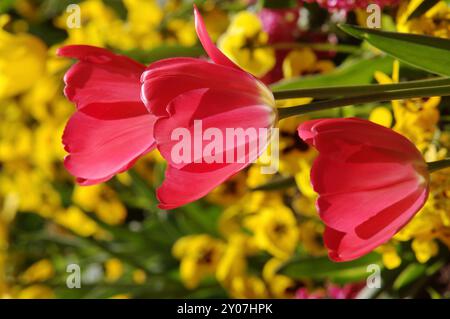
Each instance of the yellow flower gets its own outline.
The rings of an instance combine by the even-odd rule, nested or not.
[[[107,260],[104,265],[105,267],[105,280],[108,282],[114,282],[120,279],[122,276],[124,272],[124,268],[123,264],[119,259],[115,258],[110,258],[112,259]]]
[[[305,251],[309,254],[313,256],[322,256],[326,255],[326,248],[325,248],[322,240],[323,236],[324,227],[322,222],[317,219],[311,219],[301,223],[299,227],[300,229],[300,234],[299,241]]]
[[[419,17],[407,20],[408,18],[413,11],[424,1],[422,0],[412,0],[410,1],[403,1],[400,6],[397,15],[396,23],[398,32],[422,34],[438,37],[446,38],[450,38],[450,9],[446,1],[441,1],[436,4],[430,9]]]
[[[122,24],[116,15],[113,9],[107,6],[100,0],[87,0],[79,3],[81,16],[81,23],[80,27],[69,27],[68,22],[72,13],[68,13],[66,12],[55,20],[56,26],[66,30],[68,34],[68,38],[66,39],[64,44],[85,44],[103,47],[110,43],[108,39],[117,37],[117,34],[123,32]],[[114,32],[111,32],[111,28],[113,25]],[[116,28],[117,24],[121,24],[119,28]]]
[[[27,287],[18,292],[18,293],[16,297],[20,299],[47,299],[54,298],[54,294],[52,290],[48,287],[43,285],[34,285]]]
[[[166,38],[166,42],[171,43],[180,44],[184,46],[191,46],[195,45],[197,41],[197,37],[193,22],[181,19],[171,19],[167,24],[167,32],[170,36]]]
[[[385,244],[385,245],[379,247],[378,250],[382,255],[382,259],[384,266],[388,269],[394,269],[400,266],[402,261],[396,250],[394,245],[389,244]]]
[[[254,238],[255,242],[260,248],[265,250],[274,256],[281,259],[285,259],[291,256],[295,249],[298,241],[298,227],[296,219],[293,212],[287,207],[283,205],[275,205],[277,206],[263,208],[253,216],[246,217],[245,224],[254,234]]]
[[[273,68],[276,62],[274,49],[267,46],[268,40],[268,34],[263,31],[262,24],[259,18],[253,13],[247,11],[243,11],[236,14],[226,32],[219,38],[218,45],[221,50],[233,61],[247,71],[260,78]]]
[[[310,180],[310,176],[311,166],[309,162],[305,160],[300,160],[299,163],[300,168],[298,172],[295,175],[296,184],[303,195],[310,198],[316,198],[317,196],[313,188]]]
[[[276,258],[272,258],[264,265],[262,275],[269,288],[271,295],[277,298],[292,298],[297,284],[294,280],[284,275],[277,274],[278,270],[282,265],[283,261]]]
[[[375,107],[371,112],[369,118],[369,120],[377,124],[390,128],[392,124],[393,120],[393,117],[391,112],[388,108],[384,107]]]
[[[224,286],[228,286],[233,279],[234,278],[245,275],[246,270],[247,266],[246,257],[246,247],[248,239],[246,235],[242,234],[238,234],[231,237],[218,264],[216,273],[216,277]]]
[[[46,281],[54,276],[54,269],[53,265],[49,259],[43,259],[33,264],[20,276],[22,281],[27,284],[38,282]]]
[[[229,19],[227,13],[219,8],[215,6],[211,6],[211,8],[205,8],[205,5],[202,7],[207,10],[202,13],[202,14],[209,34],[213,41],[216,41],[222,33],[224,33],[229,23]]]
[[[141,285],[145,283],[147,279],[147,276],[145,272],[141,269],[134,270],[132,274],[133,282],[139,285]]]
[[[422,151],[426,148],[432,139],[436,130],[437,124],[439,120],[439,113],[438,106],[441,100],[441,97],[432,97],[430,98],[422,99],[422,98],[402,100],[395,100],[391,102],[392,104],[395,121],[394,130],[400,133],[409,139]],[[392,78],[381,72],[376,72],[375,77],[378,82],[382,84],[399,83],[399,62],[395,60],[394,64]]]
[[[268,292],[266,287],[263,281],[259,278],[255,276],[242,276],[233,278],[229,292],[231,297],[241,299],[257,299],[268,298]]]
[[[298,176],[297,178],[303,178],[304,182],[305,194],[310,194],[311,188],[308,176],[311,164],[317,154],[315,150],[303,141],[298,138],[297,127],[306,120],[304,117],[293,117],[280,121],[279,126],[279,146],[280,158],[279,169],[282,175],[294,176],[298,174],[303,175],[302,177]],[[300,179],[297,179],[297,183],[299,183]]]
[[[215,188],[212,192],[208,194],[207,199],[212,202],[222,205],[230,205],[236,202],[237,199],[242,197],[247,190],[246,183],[245,177],[246,178],[245,174],[246,173],[242,172],[237,174],[228,180],[224,183]]]
[[[196,288],[202,279],[215,273],[221,256],[223,252],[224,246],[223,242],[208,235],[202,235],[193,235],[182,237],[175,243],[172,249],[172,253],[176,258],[180,260],[180,275],[182,280],[187,288],[192,289]]]
[[[412,244],[412,248],[415,253],[417,260],[421,263],[425,263],[432,257],[436,255],[437,255],[439,249],[437,244],[435,241],[431,240],[426,240],[418,239],[418,238],[413,240]]]
[[[71,230],[81,236],[87,237],[96,234],[99,230],[97,224],[78,208],[73,206],[72,206],[64,210],[62,210],[56,213],[54,217],[55,222]]]
[[[127,19],[130,25],[133,32],[139,34],[144,34],[150,31],[154,28],[160,24],[163,18],[163,12],[158,4],[156,0],[122,0],[127,10]]]
[[[75,186],[72,197],[74,202],[87,211],[93,211],[103,221],[111,225],[121,224],[126,219],[126,209],[122,203],[117,199],[114,191],[106,185],[102,184],[101,185],[83,186]]]
[[[334,63],[329,60],[319,60],[313,50],[309,48],[300,48],[292,51],[287,55],[283,61],[282,68],[284,77],[288,79],[299,76],[308,74],[325,73],[330,71],[334,69]]]
[[[45,44],[38,38],[28,34],[23,33],[15,34],[11,34],[3,30],[3,26],[7,23],[8,17],[4,15],[0,15],[0,99],[2,99],[20,94],[31,88],[42,75],[44,71],[46,55],[47,54]]]

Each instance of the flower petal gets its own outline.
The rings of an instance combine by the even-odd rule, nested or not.
[[[240,68],[221,52],[213,43],[206,29],[203,19],[196,6],[194,4],[195,25],[196,31],[199,38],[205,50],[211,59],[214,63],[229,67],[234,68],[241,70]]]
[[[232,154],[236,161],[253,162],[266,147],[270,134],[269,129],[273,126],[274,118],[273,110],[268,105],[256,104],[260,102],[251,95],[221,90],[205,89],[199,89],[190,91],[175,98],[169,105],[170,116],[161,118],[156,122],[154,133],[161,155],[174,167],[181,168],[187,164],[212,162],[214,157],[226,163],[228,154]],[[181,143],[172,135],[183,128],[190,135],[189,146],[191,156],[189,163],[177,161],[173,156],[172,152],[175,145]],[[215,149],[214,154],[206,155],[205,148],[215,141],[221,150]],[[208,138],[203,137],[209,132],[212,136]],[[201,169],[204,164],[199,164],[196,169]],[[243,152],[236,151],[242,146]],[[206,138],[212,142],[202,141]],[[235,132],[238,137],[231,136]]]
[[[332,258],[337,261],[345,261],[360,257],[391,238],[424,205],[428,192],[428,178],[427,165],[417,148],[406,138],[392,130],[365,120],[357,119],[322,119],[307,122],[301,125],[298,130],[299,135],[309,144],[317,148],[319,153],[311,171],[311,179],[314,189],[318,194],[317,207],[321,218],[327,227],[323,238]]]
[[[235,163],[233,164],[226,164],[218,165],[208,164],[212,168],[214,165],[214,170],[201,172],[193,171],[192,172],[190,167],[181,170],[170,166],[167,167],[164,181],[157,191],[157,196],[160,203],[158,207],[165,209],[172,209],[194,201],[204,196],[217,186],[250,164],[248,163]]]
[[[400,201],[380,212],[371,219],[360,225],[354,231],[347,233],[338,231],[327,226],[324,233],[324,242],[328,249],[330,258],[336,261],[349,261],[360,257],[368,253],[391,238],[405,225],[424,204],[427,198],[428,194],[427,190],[417,190]]]
[[[145,66],[125,56],[115,54],[105,49],[86,45],[73,45],[63,47],[58,50],[58,55],[61,56],[75,58],[81,61],[74,64],[67,72],[64,78],[66,85],[65,90],[65,94],[69,100],[75,103],[78,109],[95,116],[108,114],[113,118],[115,113],[119,113],[119,117],[140,115],[148,112],[145,108],[140,99],[140,78],[145,68]],[[122,104],[122,102],[128,102],[128,108],[117,110]]]
[[[133,164],[136,159],[145,154],[155,147],[153,136],[153,126],[156,118],[149,114],[121,119],[102,119],[96,118],[79,111],[72,116],[67,125],[63,135],[63,142],[66,150],[70,153],[65,159],[65,165],[69,172],[78,178],[77,180],[80,184],[88,185],[102,182],[127,169]],[[122,105],[122,109],[128,106]]]
[[[170,116],[157,119],[154,132],[158,147],[162,155],[169,163],[164,182],[158,191],[158,197],[161,202],[161,207],[167,209],[180,206],[200,198],[227,179],[253,162],[267,146],[274,119],[273,110],[268,105],[254,104],[259,102],[251,95],[220,90],[206,89],[196,89],[179,96],[171,102],[169,108]],[[172,153],[176,144],[187,141],[173,140],[173,131],[181,128],[188,132],[189,143],[186,147],[190,154],[187,161],[178,161]],[[215,131],[214,142],[219,141],[218,148],[212,153],[205,152],[206,147],[210,146],[213,139],[206,141],[205,134],[211,129]],[[230,138],[229,134],[233,133],[235,128],[242,129],[237,138]],[[197,123],[201,123],[201,128],[197,127]]]
[[[205,61],[200,59],[186,58],[172,58],[152,63],[143,74],[141,80],[143,84],[141,93],[142,99],[150,112],[158,116],[163,116],[167,115],[167,107],[171,100],[183,93],[191,90],[203,88],[226,89],[232,91],[245,92],[260,98],[264,88],[254,77],[247,73],[239,70],[233,69]]]

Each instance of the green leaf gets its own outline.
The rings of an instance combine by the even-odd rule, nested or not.
[[[382,57],[376,57],[360,60],[352,60],[348,61],[329,73],[318,75],[306,76],[288,80],[284,80],[276,83],[271,86],[272,90],[276,91],[281,90],[287,90],[301,88],[307,88],[332,86],[343,85],[358,85],[372,83],[374,72],[379,71],[389,74],[391,73],[393,60],[391,57],[384,56]]]
[[[199,46],[195,46],[189,47],[178,45],[162,45],[146,51],[140,50],[123,51],[122,53],[126,55],[143,63],[148,64],[164,58],[181,57],[197,57],[203,54],[204,50]]]
[[[379,254],[375,253],[372,253],[353,261],[338,263],[333,262],[327,257],[303,258],[292,260],[280,268],[279,273],[283,274],[296,279],[303,279],[307,278],[319,280],[327,279],[337,283],[343,283],[359,281],[367,278],[372,273],[367,271],[367,267],[371,264],[376,264],[381,266],[381,258]]]
[[[396,290],[398,290],[416,281],[416,280],[424,275],[426,271],[426,265],[417,263],[413,263],[409,265],[399,274],[399,275],[394,282],[393,287]]]
[[[345,25],[340,25],[341,29],[353,36],[357,38],[365,40],[372,45],[382,51],[406,63],[421,69],[426,70],[432,73],[449,76],[450,74],[450,40],[428,36],[402,33],[379,31],[381,30],[368,29],[355,26]]]
[[[407,20],[409,21],[409,20],[420,17],[422,15],[437,4],[441,0],[424,0],[424,1],[420,3],[417,7],[409,16]]]
[[[0,14],[8,12],[10,8],[14,5],[15,0],[2,0],[2,2],[0,4]]]

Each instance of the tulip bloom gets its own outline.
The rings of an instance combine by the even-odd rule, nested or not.
[[[389,129],[365,120],[350,118],[352,119],[321,119],[306,122],[299,126],[298,131],[300,138],[320,151],[311,171],[311,182],[319,197],[316,205],[321,218],[325,224],[324,241],[329,251],[329,257],[335,261],[349,261],[368,253],[394,236],[419,210],[424,204],[428,195],[429,175],[426,163],[421,154],[411,142],[401,135]]]
[[[275,103],[271,91],[253,76],[241,69],[230,60],[212,43],[199,12],[195,9],[195,22],[197,34],[205,50],[212,61],[190,58],[175,58],[158,61],[149,66],[142,76],[142,98],[150,113],[158,117],[154,129],[154,136],[159,150],[168,163],[164,182],[157,191],[160,207],[166,209],[178,207],[202,197],[221,183],[253,162],[267,146],[269,136],[262,137],[259,129],[271,129],[276,121]],[[248,138],[240,144],[245,144],[245,160],[230,162],[210,162],[205,154],[210,145],[205,145],[196,151],[191,162],[180,163],[173,158],[173,151],[177,143],[172,136],[175,130],[182,128],[194,134],[195,122],[201,122],[204,131],[213,130],[217,138],[221,140],[219,144],[226,145],[222,140],[228,129],[255,129],[259,135]],[[220,157],[229,152],[236,153],[238,144],[230,149],[224,148],[213,152],[212,157]],[[256,138],[259,143],[257,151],[251,146]]]
[[[78,110],[70,119],[63,136],[63,142],[69,154],[65,160],[65,166],[77,179],[78,183],[88,185],[106,181],[118,173],[128,169],[137,159],[157,146],[163,156],[168,162],[165,181],[157,192],[161,208],[168,209],[180,206],[200,198],[231,176],[243,169],[256,159],[267,146],[276,118],[275,102],[271,91],[253,76],[241,69],[230,60],[212,43],[199,12],[195,9],[196,30],[202,44],[212,61],[190,58],[175,58],[162,60],[152,64],[148,68],[124,56],[116,55],[104,49],[87,46],[67,46],[58,51],[58,55],[80,59],[67,73],[65,78],[67,98],[76,104]],[[215,145],[226,145],[222,150],[209,144],[194,148],[192,161],[180,163],[173,158],[173,149],[177,144],[172,133],[181,128],[193,133],[197,122],[200,122],[208,140],[216,139]],[[240,129],[245,136],[237,136],[238,141],[228,149],[226,143],[227,129]],[[210,161],[230,153],[236,158],[231,162]],[[256,136],[247,136],[248,129],[254,129]],[[243,146],[244,154],[238,152]]]
[[[68,99],[76,104],[77,110],[70,119],[63,134],[63,143],[68,154],[64,162],[65,166],[71,174],[77,177],[77,182],[83,185],[89,185],[103,182],[111,178],[116,174],[126,170],[140,157],[154,148],[153,127],[156,117],[149,113],[140,98],[140,78],[146,67],[124,56],[116,55],[104,49],[85,45],[65,46],[57,51],[60,56],[75,58],[79,60],[66,74],[64,79],[66,86],[64,92]]]

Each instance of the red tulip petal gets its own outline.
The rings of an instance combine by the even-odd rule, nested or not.
[[[58,50],[58,55],[66,57],[76,58],[81,61],[74,64],[67,72],[64,78],[66,84],[65,93],[68,99],[75,103],[78,109],[94,116],[108,116],[111,118],[131,117],[148,113],[140,99],[140,78],[145,68],[145,66],[125,56],[115,54],[105,49],[101,48],[84,45],[72,45],[63,47]],[[128,108],[121,108],[123,102],[128,102]]]
[[[170,116],[158,119],[155,125],[154,132],[158,147],[162,155],[169,163],[164,182],[158,191],[158,197],[161,202],[161,207],[168,209],[180,206],[202,197],[228,178],[244,168],[256,159],[267,146],[270,133],[268,129],[272,127],[274,119],[273,108],[258,103],[254,96],[245,94],[220,90],[204,89],[198,89],[186,93],[173,100],[169,106]],[[194,120],[201,120],[203,134],[211,128],[217,130],[220,134],[222,147],[213,154],[221,159],[217,163],[204,152],[210,141],[202,141],[202,136],[195,138]],[[184,128],[190,133],[190,146],[191,156],[187,162],[177,162],[172,155],[172,150],[178,142],[173,140],[172,135],[173,129]],[[249,135],[240,141],[234,141],[234,145],[230,146],[226,138],[228,129],[235,128],[249,129]],[[194,143],[199,140],[202,144],[196,153]],[[227,153],[233,154],[234,161],[227,161]],[[236,150],[240,145],[244,151],[240,153]]]
[[[406,195],[419,188],[419,184],[416,179],[410,179],[403,182],[397,182],[391,185],[386,185],[376,189],[368,189],[360,191],[329,194],[320,194],[317,203],[318,210],[321,218],[326,225],[340,231],[351,231],[355,226],[363,223],[369,219],[377,215],[385,209],[402,200]]]
[[[96,118],[79,111],[72,116],[67,125],[63,137],[63,143],[66,149],[70,153],[65,160],[65,165],[69,172],[78,178],[78,182],[85,185],[97,183],[107,180],[116,174],[129,168],[137,158],[148,152],[154,147],[153,128],[155,118],[149,114],[121,119],[107,120]],[[128,105],[122,105],[124,109]]]
[[[263,91],[267,89],[252,76],[242,71],[207,62],[201,59],[183,58],[172,58],[159,61],[150,65],[148,69],[142,74],[142,100],[145,104],[150,112],[158,116],[163,116],[167,115],[167,106],[172,99],[185,92],[196,89],[205,88],[223,89],[232,91],[245,92],[259,98]]]
[[[232,152],[238,158],[237,147],[244,145],[245,149],[244,157],[238,159],[247,161],[250,156],[250,163],[264,150],[267,144],[269,135],[268,129],[273,125],[274,115],[271,107],[259,104],[257,99],[251,95],[220,90],[204,89],[198,89],[183,94],[174,99],[169,106],[170,116],[158,119],[155,125],[154,133],[161,155],[174,167],[181,168],[187,163],[180,163],[173,160],[171,152],[179,140],[174,140],[172,136],[174,129],[185,128],[190,132],[191,158],[192,163],[197,161],[208,162],[210,157],[204,155],[204,148],[211,142],[207,141],[202,143],[202,135],[195,136],[195,120],[201,121],[201,135],[211,129],[217,130],[222,138],[220,142],[223,147],[220,151],[214,153],[215,156],[220,156],[225,163],[226,159],[226,152]],[[236,128],[244,130],[249,133],[247,137],[238,141],[234,141],[233,145],[226,140],[227,130]],[[250,154],[248,145],[253,142],[256,147],[251,151],[260,151],[255,154]],[[196,152],[194,148],[196,141],[204,145]],[[197,169],[211,169],[206,165],[198,165]],[[267,139],[259,133],[267,133]]]
[[[330,258],[336,261],[348,261],[356,259],[368,253],[380,245],[388,241],[405,225],[424,204],[427,198],[428,194],[426,190],[417,190],[393,205],[380,212],[375,216],[364,223],[356,227],[355,231],[347,233],[341,232],[327,226],[324,235],[324,242],[328,249]]]
[[[237,163],[233,164],[223,165],[217,169],[217,164],[214,170],[201,172],[189,171],[189,168],[180,170],[170,166],[167,167],[164,181],[157,191],[157,196],[160,202],[159,207],[163,209],[172,209],[194,201],[204,196],[224,181],[249,165],[249,163]],[[214,166],[212,164],[207,165]]]
[[[213,61],[217,64],[241,70],[238,66],[222,53],[213,43],[208,33],[202,17],[198,10],[194,4],[195,25],[196,31],[202,45],[207,53],[211,59]]]
[[[421,154],[411,142],[396,132],[371,122],[359,119],[322,119],[306,122],[299,127],[298,132],[301,138],[318,149],[319,155],[314,164],[311,173],[311,179],[314,189],[319,195],[317,206],[320,215],[327,227],[324,236],[325,243],[329,250],[331,258],[338,261],[350,260],[361,256],[391,238],[423,205],[427,196],[428,176],[425,162]]]

